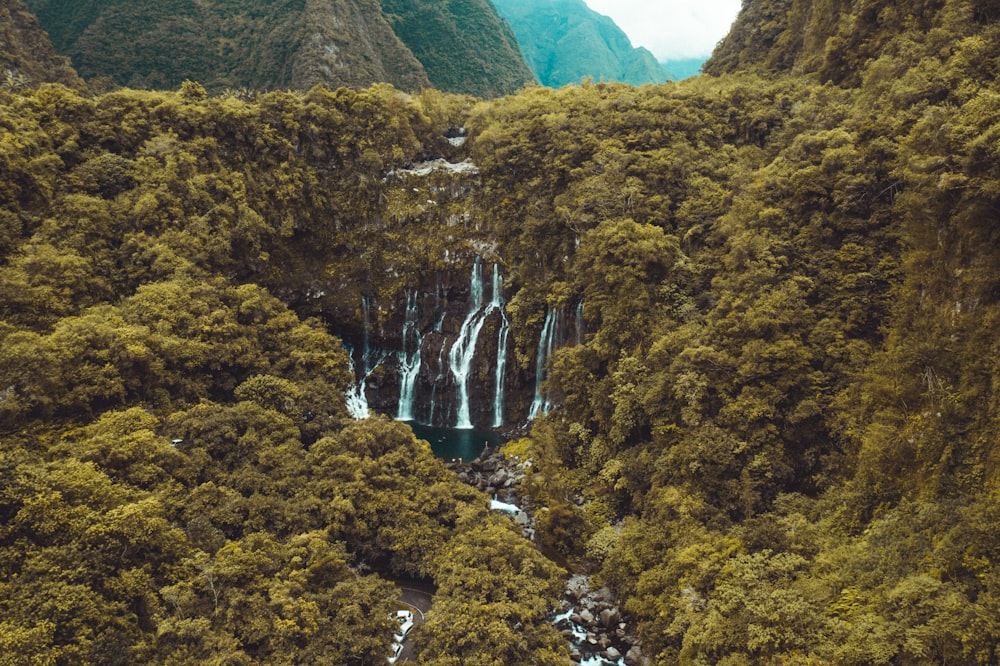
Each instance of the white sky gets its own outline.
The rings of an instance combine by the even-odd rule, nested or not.
[[[634,47],[643,46],[650,50],[659,60],[705,56],[710,55],[717,42],[725,36],[741,7],[741,0],[585,0],[586,4],[596,12],[611,17],[630,38]]]

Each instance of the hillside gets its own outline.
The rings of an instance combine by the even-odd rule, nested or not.
[[[598,81],[616,81],[634,85],[665,82],[670,75],[647,49],[634,48],[626,35],[610,18],[590,10],[582,0],[547,0],[541,3],[530,0],[495,0],[496,9],[510,24],[529,64],[544,86],[559,87],[566,84],[575,84],[588,77]]]
[[[280,88],[306,89],[316,84],[362,86],[383,80],[413,91],[429,84],[422,68],[383,20],[376,0],[352,0],[348,2],[286,0],[276,3],[243,0],[209,3],[174,0],[152,4],[130,0],[33,0],[29,4],[51,36],[58,52],[68,55],[84,78],[108,77],[118,84],[142,88],[176,88],[184,79],[198,80],[211,90],[241,87],[264,90]]]
[[[1000,16],[988,3],[951,0],[905,7],[875,2],[802,20],[797,1],[751,0],[701,77],[655,87],[606,83],[530,88],[486,102],[429,89],[410,96],[390,87],[212,95],[191,81],[174,91],[119,90],[91,97],[58,85],[0,91],[0,658],[55,664],[379,663],[388,655],[398,581],[417,579],[434,591],[434,606],[410,640],[419,663],[470,666],[505,664],[565,665],[578,647],[553,627],[570,572],[583,575],[615,606],[600,622],[630,645],[625,664],[991,665],[1000,662],[1000,233]],[[510,438],[502,450],[519,476],[486,480],[532,510],[531,530],[489,510],[491,495],[469,487],[397,418],[406,393],[417,418],[441,426],[495,428]],[[347,398],[370,405],[373,418],[354,418]],[[623,654],[613,639],[603,655]]]
[[[716,74],[754,69],[775,72],[816,74],[821,80],[854,86],[858,85],[873,60],[896,57],[914,64],[923,50],[929,51],[978,34],[997,19],[997,8],[990,2],[960,2],[941,0],[919,2],[901,9],[889,0],[871,0],[858,6],[838,0],[827,0],[817,3],[800,0],[761,0],[744,4],[728,36],[721,42],[704,68],[705,73]]]
[[[307,90],[314,85],[361,87],[384,81],[413,92],[432,85],[445,90],[485,96],[509,93],[533,79],[508,31],[487,2],[456,3],[455,12],[447,5],[406,1],[380,4],[377,0],[284,0],[278,3],[244,0],[207,3],[179,0],[152,4],[130,0],[31,0],[30,4],[60,53],[68,55],[84,78],[108,77],[118,84],[141,88],[173,89],[186,79],[196,80],[212,91],[245,88],[260,90],[287,89]],[[420,41],[425,33],[443,37],[435,46]]]
[[[82,87],[83,83],[66,59],[57,55],[45,31],[41,29],[37,21],[21,0],[3,0],[0,4],[0,24],[7,27],[0,32],[0,75],[7,86],[12,87],[35,85],[45,82],[57,82],[72,87]]]
[[[433,86],[441,90],[465,93],[487,98],[511,93],[535,80],[508,25],[502,20],[489,0],[381,0],[382,9],[387,21],[424,67]]]

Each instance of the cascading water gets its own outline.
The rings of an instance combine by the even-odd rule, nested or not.
[[[497,428],[503,426],[504,380],[509,332],[509,321],[503,308],[502,281],[498,265],[494,265],[492,306],[498,310],[501,316],[501,321],[498,332],[497,353],[494,393],[494,414],[493,427]]]
[[[560,308],[550,308],[547,313],[540,336],[536,357],[536,379],[534,399],[530,408],[528,419],[531,420],[540,415],[547,414],[552,405],[543,395],[542,386],[547,374],[547,364],[561,335],[562,314]]]
[[[472,429],[468,377],[474,357],[479,334],[488,316],[496,309],[502,314],[501,333],[505,326],[509,327],[503,308],[502,281],[498,265],[494,265],[492,292],[490,303],[483,305],[483,292],[484,288],[481,261],[478,257],[473,267],[470,282],[469,312],[460,329],[458,337],[449,352],[449,364],[457,386],[458,407],[456,429]],[[502,420],[502,405],[498,410],[495,396],[494,413],[494,421]],[[502,368],[498,368],[498,374],[495,383],[501,387],[500,401],[502,402]],[[504,364],[506,361],[506,335],[503,335]]]
[[[577,305],[575,318],[576,334],[576,344],[581,346],[584,342],[585,336],[584,304],[582,299]]]
[[[429,404],[429,414],[427,424],[434,424],[434,419],[436,403],[436,397],[439,386],[443,384],[445,376],[445,357],[447,346],[447,338],[443,338],[438,357],[438,372],[433,382]]]
[[[347,406],[349,413],[357,420],[361,420],[369,417],[369,408],[365,394],[365,380],[362,379],[351,384],[345,393]],[[350,371],[356,378],[356,370],[353,358],[353,351],[350,347],[345,345],[348,354]]]
[[[367,381],[374,371],[381,364],[382,358],[376,358],[370,346],[370,325],[369,321],[370,297],[363,296],[361,302],[363,325],[361,360],[362,372],[354,374],[358,378],[355,384],[349,388],[346,394],[348,410],[355,419],[364,419],[369,417],[370,413],[366,395]],[[353,349],[346,345],[351,361],[351,371],[356,371],[353,357]]]
[[[461,429],[473,428],[470,415],[470,403],[467,379],[474,356],[477,339],[486,317],[482,308],[483,294],[482,263],[478,258],[474,264],[470,281],[469,311],[460,329],[458,337],[450,349],[449,356],[450,367],[456,383],[458,395],[458,412],[456,428]]]
[[[414,421],[413,412],[416,380],[421,366],[421,350],[423,338],[417,327],[418,319],[418,312],[417,293],[409,290],[406,295],[406,307],[402,332],[402,348],[397,354],[400,370],[400,395],[397,410],[397,420]]]

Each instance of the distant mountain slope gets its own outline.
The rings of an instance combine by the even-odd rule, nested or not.
[[[315,84],[361,86],[384,80],[409,91],[429,85],[422,67],[383,20],[377,0],[222,0],[210,3],[193,0],[162,0],[153,4],[142,0],[28,0],[59,52],[69,55],[83,77],[110,76],[116,83],[135,87],[172,88],[190,77],[213,89],[243,86],[262,89],[289,88],[306,89]]]
[[[536,79],[521,52],[517,39],[488,0],[380,0],[385,17],[396,33],[423,65],[433,86],[446,91],[463,92],[484,97],[491,97],[511,93]]]
[[[585,76],[600,80],[613,80],[635,85],[650,83],[661,83],[669,78],[669,73],[646,48],[634,48],[627,36],[610,18],[594,12],[581,0],[494,0],[494,4],[499,12],[510,24],[530,65],[543,84],[554,87],[580,82]]]
[[[487,96],[512,92],[534,78],[518,48],[514,36],[486,0],[395,0],[383,3],[407,44],[403,43],[386,21],[379,0],[218,0],[212,3],[195,0],[165,0],[151,4],[120,0],[28,0],[59,52],[70,57],[82,75],[88,78],[106,76],[121,85],[154,88],[175,88],[185,79],[195,79],[210,89],[233,87],[306,89],[316,84],[362,86],[383,80],[407,91],[434,85],[446,90]]]
[[[697,75],[701,73],[701,69],[707,59],[706,57],[699,57],[695,58],[680,58],[670,59],[660,62],[668,72],[670,80],[682,80]]]
[[[84,84],[65,58],[57,55],[47,35],[38,22],[21,0],[0,0],[0,80],[14,86],[29,85],[44,82],[59,82],[71,87],[81,88]]]
[[[534,79],[508,28],[485,0],[391,0],[254,0],[163,0],[154,4],[141,0],[28,0],[60,52],[71,57],[83,77],[111,77],[116,83],[135,87],[174,88],[185,79],[194,79],[215,90],[231,87],[308,89],[316,84],[360,87],[383,81],[410,91],[433,85],[444,90],[486,96],[509,93]]]

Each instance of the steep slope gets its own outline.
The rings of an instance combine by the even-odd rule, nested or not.
[[[533,70],[544,85],[555,87],[580,82],[585,76],[604,81],[616,81],[636,85],[648,83],[662,83],[670,77],[668,72],[646,48],[633,48],[627,36],[612,20],[589,9],[582,0],[495,0],[494,4],[502,16],[510,23]]]
[[[21,87],[43,82],[57,82],[73,87],[82,87],[83,83],[66,59],[57,55],[47,35],[21,0],[0,0],[0,76],[8,87]]]
[[[938,48],[947,48],[957,40],[976,33],[1000,14],[1000,8],[993,1],[971,2],[964,0],[921,0],[901,7],[890,0],[869,0],[859,3],[842,0],[753,0],[745,3],[730,33],[720,44],[704,67],[704,72],[715,75],[753,69],[772,71],[817,74],[822,80],[847,85],[857,85],[868,62],[887,55],[899,54],[912,62],[919,60],[920,49],[932,53]]]
[[[272,3],[259,0],[225,0],[208,4],[189,0],[168,0],[153,4],[131,0],[34,0],[28,5],[36,11],[43,27],[48,30],[58,51],[70,57],[84,78],[109,77],[120,85],[155,88],[174,88],[186,79],[197,80],[210,89],[245,87],[260,89],[306,89],[316,84],[362,86],[383,80],[408,91],[430,85],[421,65],[397,38],[383,18],[377,0],[281,0]]]
[[[441,90],[491,97],[511,93],[536,79],[522,54],[514,35],[487,0],[380,0],[383,12],[396,33],[424,66],[433,86]]]

